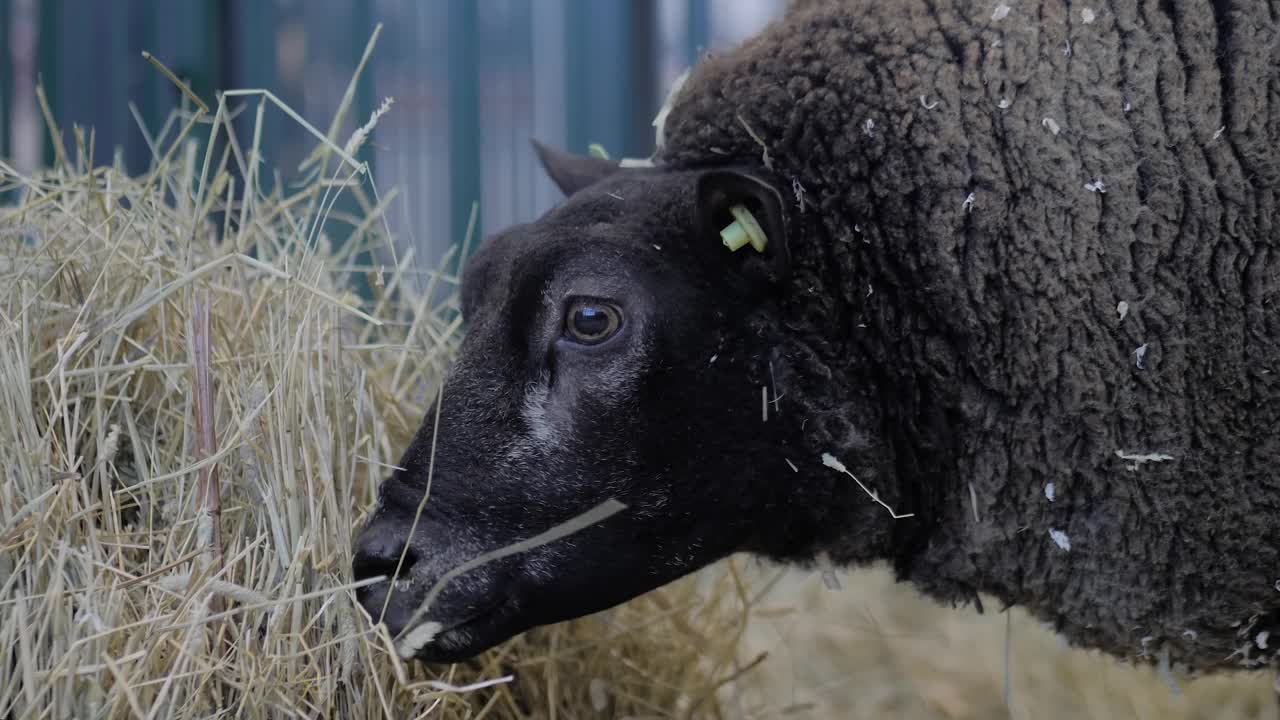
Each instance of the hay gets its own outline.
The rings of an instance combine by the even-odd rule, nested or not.
[[[728,564],[585,620],[533,631],[469,663],[440,669],[401,663],[386,636],[355,603],[350,568],[352,533],[423,416],[459,341],[458,259],[419,271],[411,252],[397,257],[383,216],[395,193],[380,199],[354,155],[385,106],[346,145],[338,144],[339,116],[325,136],[265,90],[224,92],[213,110],[183,108],[152,136],[153,168],[136,178],[116,166],[90,168],[84,132],[73,152],[60,149],[56,167],[26,178],[0,161],[0,185],[19,205],[0,209],[0,648],[0,717],[301,717],[720,716],[715,689],[750,668],[735,656],[749,606],[746,589]],[[259,127],[266,112],[282,111],[318,139],[304,184],[263,193]],[[239,101],[257,113],[248,142],[232,132]],[[189,134],[202,125],[221,139],[200,155]],[[357,212],[332,211],[339,193],[356,198]],[[362,259],[380,253],[387,267]],[[335,226],[350,238],[331,241]]]

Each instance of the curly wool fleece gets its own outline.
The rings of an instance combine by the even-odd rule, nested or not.
[[[817,420],[807,427],[812,450],[857,459],[840,409],[873,399],[895,477],[888,495],[925,518],[922,531],[899,531],[898,574],[945,601],[971,600],[980,591],[1029,608],[1074,642],[1130,658],[1160,658],[1200,669],[1263,665],[1277,656],[1262,638],[1280,636],[1280,222],[1280,7],[1254,0],[1081,3],[818,0],[794,3],[788,15],[743,46],[697,65],[667,116],[661,164],[691,167],[739,163],[761,167],[794,191],[793,273],[781,327],[760,330],[780,338],[779,384]],[[876,529],[856,527],[830,553],[836,561],[861,562],[860,537]]]

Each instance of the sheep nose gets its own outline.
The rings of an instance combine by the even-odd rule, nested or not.
[[[375,522],[360,534],[354,554],[352,570],[355,579],[359,581],[379,576],[385,576],[389,579],[397,579],[407,574],[417,561],[417,556],[412,547],[406,548],[406,540],[400,528],[390,526],[386,523]]]

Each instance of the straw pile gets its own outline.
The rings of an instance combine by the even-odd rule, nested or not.
[[[457,259],[430,271],[417,271],[412,253],[397,254],[383,217],[394,196],[380,198],[356,157],[378,114],[341,145],[337,138],[346,102],[325,135],[263,91],[226,92],[212,109],[195,97],[149,136],[155,155],[151,171],[131,178],[118,167],[88,167],[92,134],[77,131],[77,148],[57,147],[57,166],[27,178],[0,161],[0,184],[18,204],[0,209],[0,649],[0,717],[461,717],[720,716],[714,689],[743,670],[734,653],[750,603],[731,566],[675,585],[605,614],[530,633],[468,664],[434,669],[399,662],[386,636],[355,603],[349,571],[352,533],[422,417],[458,342]],[[262,191],[259,134],[239,139],[228,119],[240,110],[285,113],[318,141],[301,184]],[[200,152],[190,138],[195,127],[210,127],[219,140]],[[339,194],[354,196],[360,211],[343,215],[330,209]],[[367,279],[373,291],[360,294],[357,279]]]

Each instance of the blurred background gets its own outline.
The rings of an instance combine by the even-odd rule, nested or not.
[[[535,217],[558,200],[557,190],[541,174],[529,145],[531,137],[585,154],[590,143],[600,143],[613,157],[647,157],[654,147],[651,121],[673,80],[704,50],[729,46],[759,29],[782,11],[783,0],[0,0],[0,154],[25,172],[53,162],[53,151],[35,94],[40,77],[67,148],[75,148],[72,124],[96,130],[94,164],[110,163],[118,147],[129,172],[145,172],[152,157],[140,123],[154,136],[181,99],[179,92],[140,56],[145,49],[163,61],[212,106],[217,89],[268,88],[322,130],[328,125],[377,22],[384,24],[380,39],[360,82],[350,119],[363,123],[385,97],[395,98],[393,110],[380,121],[365,158],[370,160],[379,189],[400,186],[403,200],[391,215],[397,236],[417,248],[418,263],[428,266],[465,233],[473,202],[479,201],[481,233]],[[267,112],[263,140],[268,165],[288,174],[315,145],[277,112]],[[236,131],[249,138],[256,100],[246,98]]]

